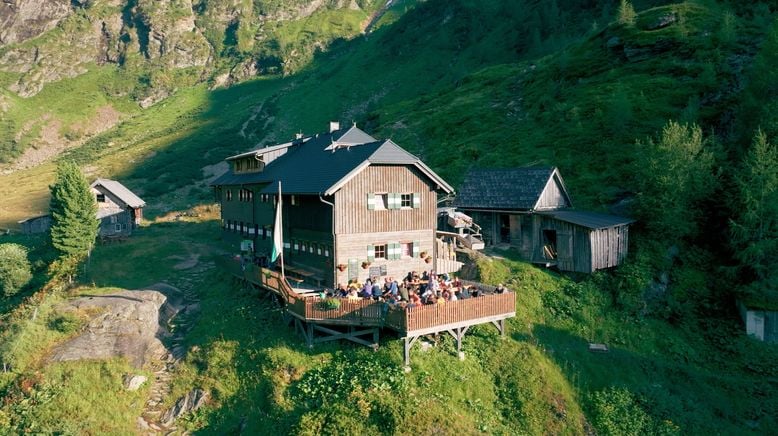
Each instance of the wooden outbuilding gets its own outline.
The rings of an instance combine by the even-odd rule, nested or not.
[[[97,217],[101,220],[99,235],[105,237],[130,235],[140,223],[142,218],[142,210],[145,205],[144,201],[118,181],[106,179],[97,179],[89,186],[95,197],[98,207]]]
[[[129,236],[140,223],[142,218],[142,208],[145,207],[145,202],[119,182],[107,179],[98,179],[90,185],[90,189],[94,196],[98,207],[96,215],[100,222],[99,237]],[[51,216],[47,214],[26,219],[19,222],[23,234],[41,233],[49,231],[51,224]]]
[[[628,251],[628,226],[635,220],[607,214],[574,210],[570,196],[558,169],[554,167],[529,167],[525,168],[472,170],[468,173],[453,205],[467,213],[481,226],[481,233],[487,246],[502,246],[517,250],[523,259],[535,263],[558,267],[562,271],[590,272],[619,265],[626,258]]]
[[[221,204],[222,224],[225,236],[252,254],[258,263],[264,264],[271,252],[279,181],[282,187],[284,255],[287,275],[325,286],[333,286],[354,279],[362,281],[369,277],[393,277],[400,280],[410,271],[434,270],[437,266],[436,216],[438,192],[451,193],[453,188],[416,157],[389,140],[377,140],[355,126],[340,128],[339,123],[331,123],[329,132],[294,139],[286,143],[262,148],[227,158],[231,169],[211,183]]]
[[[22,234],[30,234],[43,233],[48,231],[51,226],[51,216],[47,214],[28,218],[24,220],[18,222],[21,228]]]

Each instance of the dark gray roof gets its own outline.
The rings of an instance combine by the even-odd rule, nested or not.
[[[496,169],[473,169],[468,172],[453,204],[456,207],[469,209],[524,210],[530,210],[534,208],[548,181],[557,168],[551,167],[526,167],[524,168]]]
[[[277,182],[282,181],[282,192],[292,194],[312,194],[327,193],[340,187],[363,167],[370,164],[400,164],[415,165],[443,189],[451,191],[451,187],[437,175],[422,164],[418,158],[402,149],[390,140],[378,141],[355,127],[348,129],[317,135],[300,144],[294,146],[285,154],[266,166],[263,172],[236,174],[229,171],[212,182],[212,186],[258,184],[269,183],[261,192],[268,193],[277,193]],[[373,139],[371,142],[347,146],[341,142],[345,136],[348,141],[367,139]],[[340,141],[332,141],[335,137]],[[333,147],[334,143],[341,146]]]
[[[119,182],[112,180],[99,178],[92,183],[90,187],[94,187],[100,185],[110,192],[130,207],[135,208],[140,208],[145,206],[145,202],[131,191]]]
[[[551,216],[558,220],[585,227],[592,229],[601,229],[625,225],[635,222],[635,220],[629,218],[612,215],[593,212],[566,210],[557,210],[559,211],[540,212],[540,214]]]

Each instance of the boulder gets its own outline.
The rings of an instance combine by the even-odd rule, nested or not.
[[[167,427],[171,426],[177,418],[185,414],[196,410],[203,406],[207,401],[209,397],[208,392],[198,389],[193,389],[185,395],[177,400],[174,406],[166,411],[160,418],[160,423]]]
[[[51,358],[52,361],[69,361],[85,359],[107,359],[117,357],[125,358],[134,366],[140,369],[146,362],[161,358],[166,351],[159,338],[167,333],[160,325],[160,309],[165,303],[167,298],[161,292],[148,290],[140,291],[124,291],[110,294],[87,296],[76,299],[59,308],[62,311],[76,311],[93,315],[84,331],[78,336],[56,347]]]
[[[129,374],[125,375],[123,380],[125,389],[129,391],[136,391],[147,381],[147,377],[142,375],[133,375]]]
[[[668,13],[658,17],[657,19],[646,25],[646,30],[655,30],[663,28],[669,26],[677,21],[677,17],[675,13]]]

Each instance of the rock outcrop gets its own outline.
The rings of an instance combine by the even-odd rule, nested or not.
[[[26,41],[54,28],[61,20],[72,13],[71,2],[67,0],[1,0],[0,5],[0,45],[3,45]]]
[[[151,360],[161,358],[166,350],[159,337],[166,333],[160,322],[160,310],[168,299],[159,291],[121,291],[107,295],[85,296],[72,301],[60,309],[64,311],[78,311],[82,313],[94,314],[84,331],[78,336],[58,346],[51,357],[52,361],[68,361],[86,359],[107,359],[115,357],[124,357],[134,366],[139,368]]]
[[[183,415],[196,410],[203,406],[207,401],[209,397],[208,393],[200,389],[193,389],[185,395],[177,400],[174,406],[166,411],[162,416],[160,420],[161,424],[168,427],[172,425],[177,418]]]

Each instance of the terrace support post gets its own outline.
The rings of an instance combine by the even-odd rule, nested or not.
[[[500,319],[502,320],[492,321],[492,323],[498,330],[502,339],[503,338],[505,337],[505,319]]]
[[[452,330],[447,330],[448,333],[456,340],[457,344],[457,355],[460,360],[464,360],[464,354],[462,351],[462,340],[465,334],[470,326],[466,326],[464,327],[459,327]]]
[[[311,349],[313,348],[314,340],[314,326],[312,323],[308,322],[307,324],[306,322],[306,340],[308,348]]]
[[[417,340],[419,336],[414,336],[412,337],[407,337],[403,338],[404,342],[404,368],[405,372],[410,372],[411,369],[410,364],[410,353],[413,346]]]
[[[379,346],[379,329],[377,328],[376,327],[373,331],[373,351],[377,351]]]

